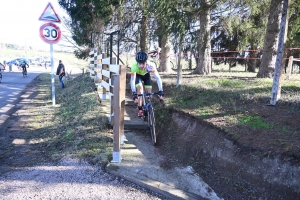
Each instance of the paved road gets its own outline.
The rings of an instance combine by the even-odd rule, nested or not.
[[[41,67],[30,66],[28,69],[28,76],[25,78],[23,78],[22,72],[18,70],[16,66],[13,66],[11,73],[10,71],[9,73],[8,68],[3,72],[2,81],[0,84],[0,125],[10,113],[11,112],[18,101],[19,97],[20,97],[22,92],[28,83],[29,83],[40,74],[46,71],[47,70],[45,68]],[[51,72],[50,71],[50,69],[48,67],[47,71]]]

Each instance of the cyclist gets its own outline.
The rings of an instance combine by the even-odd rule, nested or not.
[[[4,69],[5,71],[5,65],[0,62],[0,75]]]
[[[158,95],[161,100],[162,100],[164,96],[161,78],[155,67],[148,64],[147,63],[148,56],[145,52],[141,51],[137,53],[135,58],[136,62],[132,65],[131,70],[131,78],[130,83],[134,102],[138,104],[138,116],[141,117],[143,116],[142,103],[142,98],[137,96],[137,94],[142,94],[144,90],[142,81],[143,83],[144,81],[145,92],[150,93],[152,89],[152,85],[150,73],[155,77],[159,89],[159,93]]]
[[[5,70],[6,66],[6,61],[3,61],[3,65],[0,61],[0,70]]]
[[[28,63],[24,60],[22,62],[21,60],[20,66],[21,66],[23,71],[27,74],[27,72],[26,65],[28,69],[29,67]]]

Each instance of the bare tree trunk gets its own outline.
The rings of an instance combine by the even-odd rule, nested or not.
[[[180,38],[181,36],[179,46],[178,58],[177,69],[177,81],[176,86],[177,88],[180,84],[181,86],[182,72],[182,56],[183,40],[181,35]]]
[[[271,2],[270,9],[265,39],[264,45],[263,49],[262,60],[257,76],[258,78],[273,77],[274,73],[275,64],[277,55],[277,50],[280,27],[280,24],[282,12],[282,0],[272,0]]]
[[[161,38],[161,48],[160,63],[161,71],[164,72],[170,72],[172,71],[170,63],[170,45],[169,36],[166,32]]]
[[[255,46],[257,45],[253,44],[251,46],[249,58],[247,64],[247,71],[250,72],[255,72],[257,66],[255,65],[257,65],[257,61],[256,57],[257,53],[253,50],[258,48]]]
[[[211,47],[210,26],[210,0],[204,0],[202,4],[203,8],[203,12],[200,12],[200,28],[199,47],[198,51],[199,59],[197,64],[197,68],[192,72],[195,74],[210,74],[211,72]]]
[[[140,46],[140,50],[143,51],[148,52],[148,31],[149,27],[148,22],[149,21],[147,16],[145,14],[143,10],[143,13],[141,25],[141,31]]]
[[[287,36],[288,24],[288,11],[289,13],[288,5],[290,4],[290,0],[283,0],[282,7],[282,12],[280,22],[280,29],[278,43],[278,54],[276,59],[274,76],[273,81],[272,91],[270,103],[271,105],[275,105],[278,99],[279,101],[281,94],[281,88],[282,74],[284,69],[285,63],[284,56],[286,52],[285,51],[285,45]]]
[[[138,32],[136,40],[137,42],[136,48],[136,52],[139,52],[140,50],[141,43],[140,45],[141,42],[141,38],[140,40],[141,36],[141,33],[140,35],[141,32],[140,33],[141,28],[141,26],[138,26]]]

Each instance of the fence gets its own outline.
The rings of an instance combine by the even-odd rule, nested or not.
[[[296,58],[295,58],[292,56],[290,56],[289,59],[287,69],[288,67],[288,73],[287,71],[288,75],[288,79],[289,79],[292,73],[295,60],[296,61],[300,61],[300,59]],[[298,74],[300,71],[300,67],[298,67]]]
[[[124,130],[124,123],[125,101],[126,79],[126,66],[116,64],[117,58],[109,57],[105,54],[100,54],[95,50],[90,52],[90,75],[94,80],[97,87],[97,92],[102,91],[102,96],[101,100],[107,100],[106,95],[109,94],[110,108],[110,122],[113,127],[113,158],[112,162],[121,162],[121,158],[120,145],[123,144]]]

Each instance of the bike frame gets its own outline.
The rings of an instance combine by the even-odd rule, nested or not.
[[[147,112],[148,115],[148,108],[151,107],[153,108],[153,106],[151,102],[151,96],[159,93],[157,92],[153,92],[149,93],[140,94],[137,96],[142,96],[142,98],[143,110]],[[147,101],[146,103],[146,99],[147,97]]]
[[[154,108],[151,102],[151,96],[155,94],[158,94],[158,92],[152,92],[150,93],[146,93],[140,94],[137,96],[142,96],[143,109],[144,113],[143,117],[142,117],[144,121],[146,120],[146,116],[147,116],[148,126],[149,127],[152,140],[152,144],[155,145],[156,143],[156,138],[155,123]],[[146,103],[146,99],[147,97],[147,101]]]

